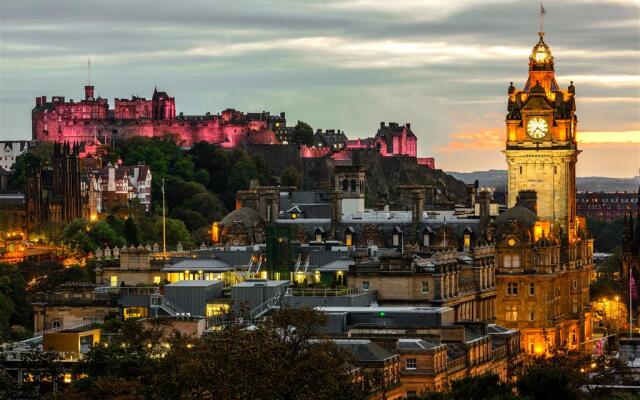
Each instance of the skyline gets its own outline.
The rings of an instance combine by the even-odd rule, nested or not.
[[[37,95],[59,95],[80,100],[87,79],[86,60],[91,57],[93,83],[98,94],[109,99],[137,94],[149,98],[155,85],[176,98],[177,111],[187,114],[216,113],[228,107],[248,111],[285,111],[291,124],[300,119],[319,129],[343,129],[350,138],[372,136],[380,121],[411,122],[418,139],[419,156],[436,156],[436,167],[459,172],[507,168],[503,154],[507,91],[510,80],[520,89],[526,80],[528,56],[537,40],[539,3],[530,1],[444,2],[397,1],[391,4],[370,0],[315,2],[269,1],[241,1],[222,9],[207,1],[188,11],[169,1],[149,9],[148,2],[118,2],[122,7],[64,1],[53,4],[28,1],[0,6],[0,130],[3,139],[28,139],[31,134],[30,112]],[[583,0],[545,3],[545,38],[555,58],[557,81],[563,89],[573,80],[576,86],[580,146],[583,152],[578,163],[578,176],[636,177],[640,163],[640,17],[640,2],[613,0],[602,2]]]

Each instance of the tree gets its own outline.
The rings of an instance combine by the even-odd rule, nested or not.
[[[91,224],[84,219],[80,218],[73,221],[66,226],[62,233],[62,239],[63,243],[73,250],[86,254],[94,251],[99,248],[120,246],[121,248],[125,244],[124,239],[115,232],[107,222],[99,221]]]
[[[563,354],[556,354],[551,358],[539,357],[534,357],[524,364],[522,370],[519,374],[519,378],[516,383],[516,387],[519,395],[532,400],[576,400],[581,399],[581,394],[580,387],[586,383],[586,376],[580,372],[580,363],[574,359],[571,359]]]
[[[300,187],[302,180],[302,176],[298,170],[298,169],[292,166],[286,167],[281,176],[281,185],[286,186],[291,186]]]
[[[134,221],[133,217],[128,217],[125,221],[124,227],[123,229],[126,242],[130,245],[137,246],[140,244],[137,226]]]
[[[15,325],[31,327],[31,307],[26,290],[26,282],[22,274],[15,265],[0,263],[0,340],[5,339],[10,339],[12,335],[10,331],[11,326]]]
[[[269,320],[253,331],[234,326],[206,335],[199,339],[168,334],[161,320],[144,330],[139,323],[127,321],[122,328],[122,333],[110,345],[93,347],[76,366],[75,373],[87,374],[85,378],[75,382],[61,398],[103,398],[109,395],[104,388],[112,388],[126,398],[167,399],[200,398],[233,399],[258,398],[266,400],[285,399],[364,399],[368,395],[349,373],[354,359],[332,341],[315,340],[324,317],[312,310],[286,310],[278,312]]]
[[[166,218],[166,238],[167,246],[175,247],[178,243],[182,243],[185,248],[188,248],[192,246],[191,238],[188,230],[183,221],[171,218]],[[155,226],[155,229],[158,235],[157,242],[162,244],[162,234],[163,230],[162,223],[162,219],[158,219]]]
[[[296,144],[303,145],[312,146],[314,142],[314,133],[312,127],[306,123],[302,121],[298,121],[298,122],[294,128],[294,131],[292,141]]]

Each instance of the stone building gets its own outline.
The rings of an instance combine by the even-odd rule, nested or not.
[[[576,188],[575,167],[579,151],[576,139],[577,121],[575,114],[575,87],[572,82],[566,90],[560,90],[554,76],[554,60],[549,48],[543,39],[544,32],[540,32],[539,42],[535,45],[529,60],[529,76],[523,90],[516,90],[512,83],[508,90],[508,113],[506,117],[506,134],[505,152],[508,168],[508,210],[497,217],[491,233],[496,249],[497,312],[498,324],[521,331],[521,346],[529,353],[542,354],[556,348],[584,350],[584,344],[591,336],[591,315],[589,311],[589,284],[593,261],[593,241],[589,236],[584,218],[576,217]]]
[[[623,239],[621,257],[621,268],[623,287],[627,288],[627,292],[626,301],[629,302],[629,296],[631,296],[632,304],[631,308],[636,326],[638,325],[638,319],[640,292],[637,287],[640,283],[640,203],[636,202],[636,212],[635,220],[632,212],[624,216]],[[640,201],[640,188],[637,195]]]
[[[85,98],[76,102],[72,100],[66,101],[64,96],[53,96],[50,102],[45,95],[37,97],[35,106],[32,111],[32,135],[34,140],[52,141],[93,144],[98,143],[109,143],[117,139],[125,139],[136,136],[161,137],[167,134],[175,135],[186,147],[203,140],[229,149],[243,143],[274,144],[278,142],[272,129],[281,130],[287,128],[284,113],[274,116],[267,112],[245,114],[229,108],[216,115],[210,114],[191,116],[176,113],[175,98],[162,91],[154,90],[151,100],[133,95],[131,99],[114,99],[114,109],[110,111],[108,100],[100,97],[94,98],[94,87],[89,85],[85,87]]]
[[[52,160],[52,166],[36,165],[28,165],[27,170],[27,176],[25,192],[25,201],[27,213],[27,230],[32,231],[40,229],[47,223],[68,223],[77,218],[83,217],[89,219],[91,213],[90,206],[90,191],[94,190],[93,186],[81,186],[81,162],[79,156],[79,146],[66,143],[56,143],[54,145]]]
[[[585,217],[589,217],[609,221],[625,217],[628,213],[632,213],[637,207],[637,197],[636,193],[624,191],[626,192],[578,192],[577,197],[577,215]]]
[[[95,285],[84,283],[66,283],[52,293],[41,293],[36,296],[36,300],[32,305],[34,313],[34,332],[38,333],[49,329],[60,328],[70,328],[97,322],[120,315],[120,308],[115,298],[107,293],[98,293],[94,290]]]

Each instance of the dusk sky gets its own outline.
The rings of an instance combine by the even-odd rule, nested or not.
[[[139,1],[0,0],[0,136],[3,140],[31,138],[31,110],[38,95],[81,99],[87,79],[87,59],[91,57],[91,79],[97,93],[113,102],[113,97],[151,96],[155,85],[176,98],[177,113],[192,114],[217,113],[228,107],[246,111],[286,111],[290,125],[301,119],[315,128],[342,128],[350,138],[373,136],[381,121],[410,122],[419,140],[419,157],[435,156],[437,168],[458,171],[505,169],[503,149],[508,82],[512,81],[520,89],[526,80],[529,53],[538,39],[540,2],[528,0],[481,1],[463,0],[335,0]],[[572,79],[575,83],[582,154],[578,163],[578,176],[637,176],[640,165],[640,0],[575,0],[546,2],[545,39],[554,57],[558,84],[565,89]]]

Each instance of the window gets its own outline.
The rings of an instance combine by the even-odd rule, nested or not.
[[[577,289],[577,280],[575,277],[572,282],[572,285],[573,289]]]
[[[578,311],[578,300],[577,298],[573,298],[572,301],[572,313],[577,313]]]
[[[464,234],[463,239],[463,246],[464,248],[468,248],[470,247],[471,239],[471,235],[467,233],[468,234]]]
[[[400,245],[400,235],[398,233],[394,233],[392,237],[392,244],[395,248],[396,247]]]
[[[530,296],[534,296],[535,294],[535,286],[534,282],[531,282],[529,286],[529,294]]]
[[[510,254],[506,254],[503,258],[503,264],[504,268],[520,268],[520,259],[519,255],[515,254],[511,255]]]
[[[518,309],[517,305],[506,305],[505,308],[506,313],[505,316],[506,321],[517,321],[518,319]]]
[[[118,277],[116,276],[111,276],[110,279],[110,286],[114,287],[118,286]]]
[[[429,282],[427,281],[422,281],[422,286],[421,291],[424,295],[425,294],[429,292]]]
[[[353,234],[351,233],[347,233],[345,236],[345,242],[346,246],[352,246],[353,244]]]
[[[522,174],[523,172],[523,168],[521,165],[519,168],[519,173]]]
[[[427,247],[428,246],[430,245],[430,237],[428,233],[424,233],[423,236],[423,246]]]
[[[406,361],[406,369],[413,370],[415,370],[417,367],[417,363],[415,358],[407,358]]]
[[[535,307],[534,305],[530,305],[529,308],[528,317],[529,321],[534,321],[535,319]]]
[[[160,284],[161,280],[161,277],[159,276],[154,276],[153,279],[153,283],[156,284]]]
[[[315,236],[315,241],[320,242],[323,240],[322,235],[321,233],[316,233]]]
[[[63,327],[62,322],[59,320],[53,320],[51,326],[54,329],[58,329]]]
[[[516,282],[509,282],[507,288],[507,295],[517,295],[518,293],[518,283]]]
[[[368,290],[370,285],[370,282],[368,281],[363,281],[362,284],[362,289],[364,290]]]

